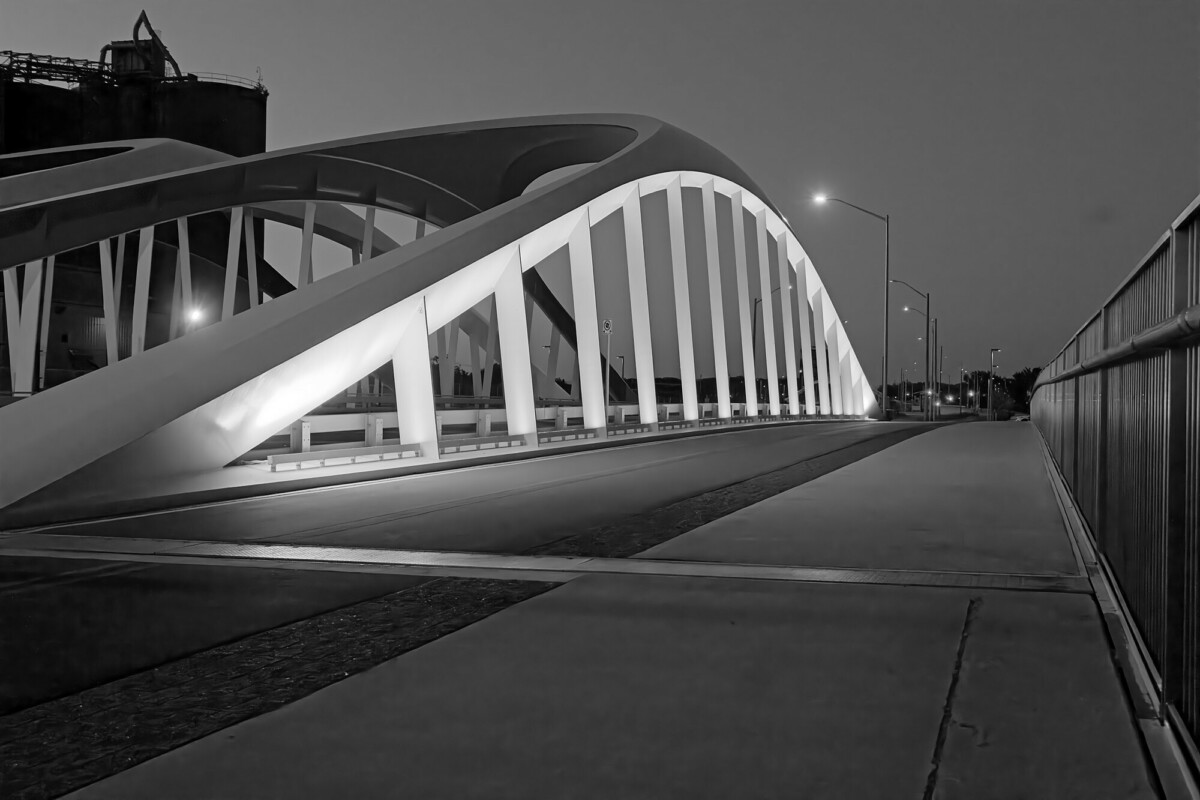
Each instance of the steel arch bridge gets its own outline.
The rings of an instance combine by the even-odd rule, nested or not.
[[[585,429],[608,431],[608,399],[596,284],[613,277],[626,281],[639,419],[657,421],[654,339],[673,332],[672,363],[677,355],[684,421],[811,417],[860,418],[877,413],[876,399],[818,271],[786,221],[751,179],[727,157],[692,135],[652,118],[627,115],[571,115],[462,124],[368,136],[235,159],[170,140],[144,140],[31,154],[0,178],[0,246],[12,387],[32,395],[0,409],[0,509],[62,481],[91,485],[221,469],[368,374],[392,364],[400,442],[433,459],[439,452],[428,338],[470,316],[472,380],[500,365],[508,433],[538,445],[535,380],[553,381],[556,360],[541,375],[530,363],[531,298],[553,322],[553,358],[563,338],[576,354],[576,391]],[[44,357],[55,255],[81,248],[98,248],[109,365],[74,380],[35,393],[39,357]],[[146,347],[146,319],[155,241],[174,231],[176,304],[188,305],[195,259],[188,245],[189,218],[224,210],[229,221],[221,322]],[[254,217],[292,224],[303,231],[296,292],[259,264]],[[122,251],[128,234],[138,249],[128,358],[119,359],[114,287],[112,242]],[[313,232],[352,248],[354,266],[313,281]],[[759,301],[762,305],[767,399],[748,389],[741,407],[730,399],[731,364],[741,367],[745,387],[757,387],[755,336]],[[401,247],[375,227],[377,209],[417,219],[419,238]],[[543,284],[534,268],[553,256],[569,264],[569,309]],[[697,389],[697,344],[711,350],[717,402],[701,404]],[[667,212],[646,228],[642,205],[664,201]],[[610,218],[622,222],[619,237],[597,237],[596,228]],[[533,181],[575,164],[579,171],[532,189]],[[652,298],[647,275],[669,282],[670,294]]]

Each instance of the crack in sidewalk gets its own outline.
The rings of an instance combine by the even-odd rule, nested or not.
[[[977,616],[982,603],[982,597],[972,597],[968,603],[953,670],[934,750],[931,759],[931,767],[922,800],[932,800],[937,784],[939,768],[943,750],[952,716],[954,702],[964,657],[965,649],[972,624]]]

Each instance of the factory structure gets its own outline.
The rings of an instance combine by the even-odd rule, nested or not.
[[[140,145],[161,148],[163,162],[183,168],[265,152],[267,91],[261,81],[220,74],[184,72],[143,11],[135,22],[130,39],[110,42],[100,47],[98,61],[0,50],[0,209],[40,200],[36,172],[74,164],[76,175],[93,169],[98,184],[113,180],[113,162],[105,160],[129,148],[119,144],[131,140],[175,140]],[[38,377],[33,391],[47,388],[105,365],[106,357],[100,257],[96,247],[57,254],[51,270],[42,270],[46,300],[40,322],[46,344],[38,349]],[[229,221],[229,211],[199,215],[190,221],[190,245],[197,294],[221,295]],[[146,338],[165,342],[182,322],[173,306],[171,269],[178,249],[177,231],[171,226],[158,226],[154,233],[153,254],[156,280],[151,283]],[[121,357],[128,355],[138,238],[136,230],[111,242]],[[9,375],[10,343],[17,337],[12,315],[0,331],[0,403],[14,394]],[[10,269],[0,294],[27,293]],[[240,303],[248,303],[247,287],[242,287]],[[261,241],[261,220],[254,220]]]

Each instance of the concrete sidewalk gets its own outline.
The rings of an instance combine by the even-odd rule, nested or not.
[[[85,798],[388,797],[609,797],[1050,798],[1155,797],[1156,793],[1093,597],[1077,591],[1001,591],[953,584],[940,588],[882,583],[842,584],[654,575],[585,576],[272,713],[215,734],[71,795]],[[647,551],[655,559],[961,573],[1078,575],[1078,565],[1049,484],[1035,432],[1029,425],[997,423],[937,429]]]

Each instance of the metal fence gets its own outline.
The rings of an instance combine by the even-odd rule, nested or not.
[[[1077,332],[1039,377],[1032,405],[1032,419],[1041,431],[1090,528],[1098,550],[1116,580],[1156,673],[1162,713],[1197,740],[1200,729],[1200,197],[1196,198],[1093,317]]]

